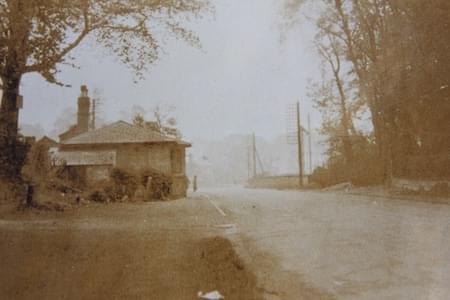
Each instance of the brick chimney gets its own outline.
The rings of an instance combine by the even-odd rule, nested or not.
[[[86,85],[82,85],[80,89],[80,95],[78,99],[78,105],[77,124],[78,134],[86,132],[89,130],[90,104],[90,99],[88,96],[88,89],[87,89]]]

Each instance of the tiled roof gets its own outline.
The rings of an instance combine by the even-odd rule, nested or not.
[[[119,121],[95,130],[86,132],[64,141],[60,144],[67,145],[90,144],[112,144],[135,143],[150,143],[173,142],[177,143],[181,145],[190,146],[189,143],[176,139],[168,137],[156,131],[139,127],[123,121]]]
[[[43,136],[40,140],[36,141],[38,142],[36,143],[45,144],[51,147],[56,146],[58,143],[54,140],[50,138],[47,136]]]

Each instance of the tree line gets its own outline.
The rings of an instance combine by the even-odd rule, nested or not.
[[[450,2],[446,0],[325,0],[320,2],[320,13],[313,19],[317,29],[314,42],[322,62],[322,79],[310,84],[309,95],[323,115],[323,125],[321,130],[328,138],[328,166],[320,170],[333,173],[331,181],[352,181],[363,184],[381,182],[389,184],[394,176],[425,179],[450,178],[450,100]],[[371,125],[368,129],[361,126],[368,119]]]

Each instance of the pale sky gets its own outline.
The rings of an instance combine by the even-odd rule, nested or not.
[[[201,50],[192,47],[181,41],[170,41],[165,48],[166,54],[155,64],[151,66],[144,79],[135,83],[133,73],[100,49],[87,43],[74,52],[79,69],[63,68],[59,79],[66,84],[71,84],[72,88],[47,84],[39,75],[31,74],[24,77],[21,89],[24,99],[24,107],[20,112],[20,124],[40,124],[47,132],[51,131],[58,116],[67,107],[75,108],[80,85],[86,84],[91,93],[95,87],[101,89],[103,98],[102,117],[110,122],[123,118],[123,112],[130,111],[134,104],[149,109],[158,103],[175,106],[179,127],[185,138],[195,142],[196,138],[209,139],[219,139],[231,134],[256,132],[257,135],[270,139],[286,133],[286,116],[287,104],[301,99],[303,109],[302,116],[305,121],[307,112],[312,114],[313,127],[318,127],[320,123],[318,113],[313,111],[311,103],[306,97],[307,79],[319,77],[319,61],[312,47],[311,42],[315,29],[308,23],[297,24],[286,33],[285,39],[281,43],[282,29],[281,0],[216,0],[214,14],[190,25],[199,36],[203,46]]]

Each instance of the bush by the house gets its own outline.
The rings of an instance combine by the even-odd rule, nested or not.
[[[108,184],[104,186],[104,190],[109,197],[114,201],[118,201],[122,199],[126,196],[131,198],[134,194],[138,185],[138,181],[136,177],[130,173],[124,170],[118,168],[114,168],[111,172],[111,181],[109,185]]]
[[[109,202],[110,199],[109,198],[105,191],[100,189],[98,189],[93,191],[92,191],[89,196],[89,200],[93,201],[94,202],[98,202],[102,203]]]
[[[172,182],[172,178],[166,175],[161,172],[154,170],[149,169],[141,172],[141,183],[148,189],[150,189],[151,194],[151,198],[155,200],[162,200],[167,199],[170,195],[171,188]],[[151,178],[150,182],[150,186],[151,187],[147,186],[149,182],[149,178]]]
[[[88,198],[89,200],[102,203],[107,202],[125,201],[129,199],[140,200],[164,200],[169,198],[171,190],[172,178],[158,171],[149,169],[142,172],[137,176],[122,169],[116,168],[110,172],[110,180],[97,184],[95,189],[88,193]]]

